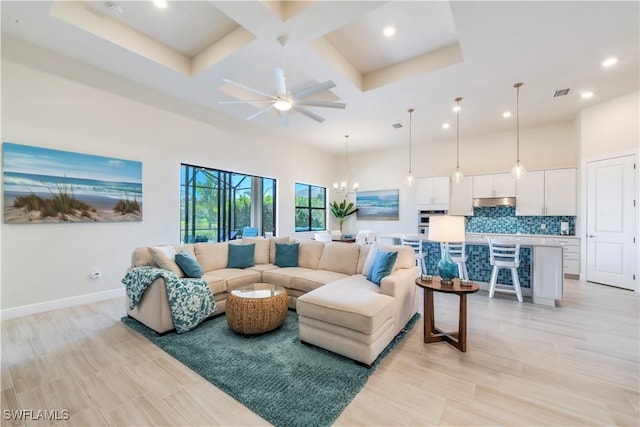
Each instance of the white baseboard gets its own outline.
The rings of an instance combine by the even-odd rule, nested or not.
[[[87,294],[49,301],[10,308],[0,310],[0,319],[4,321],[10,319],[63,308],[109,299],[120,297],[125,295],[124,287],[116,289]]]

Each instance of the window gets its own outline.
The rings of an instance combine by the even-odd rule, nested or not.
[[[324,230],[326,227],[326,188],[305,184],[295,183],[295,232],[306,231],[311,231]]]
[[[275,233],[275,206],[276,184],[275,179],[253,176],[183,164],[181,168],[181,199],[180,240],[184,243],[231,240],[242,237],[243,227],[257,227],[261,236],[268,232]]]

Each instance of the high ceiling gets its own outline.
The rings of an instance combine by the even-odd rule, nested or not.
[[[455,123],[454,99],[461,96],[460,136],[514,129],[516,120],[502,118],[502,112],[515,110],[515,82],[525,82],[520,93],[520,122],[522,127],[571,120],[583,108],[639,88],[640,2],[552,1],[513,2],[411,1],[374,2],[364,1],[169,1],[166,9],[157,8],[152,1],[115,1],[79,1],[2,1],[2,33],[60,54],[202,108],[210,114],[256,132],[297,141],[340,154],[344,149],[344,134],[350,134],[349,148],[355,151],[407,145],[408,108],[413,108],[413,143],[451,139],[456,126],[444,131],[442,123]],[[306,107],[326,120],[322,124],[292,110],[288,126],[283,126],[274,107],[251,120],[245,119],[267,104],[218,104],[239,99],[262,99],[259,95],[222,81],[228,79],[275,96],[276,86],[273,68],[284,68],[287,87],[292,91],[331,79],[337,86],[309,98],[347,103],[346,109]],[[614,67],[603,68],[601,62],[612,55],[620,59]],[[385,37],[381,31],[390,24],[396,28],[395,36]],[[553,97],[555,90],[570,88],[567,96]],[[580,97],[581,91],[593,91],[594,97],[586,100]],[[283,48],[276,39],[287,34],[289,42]],[[391,127],[398,122],[405,126],[399,130]]]

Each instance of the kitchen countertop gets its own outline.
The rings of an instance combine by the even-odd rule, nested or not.
[[[487,237],[493,237],[505,240],[514,240],[525,246],[548,246],[552,247],[565,246],[557,242],[556,238],[568,238],[579,239],[579,237],[572,235],[547,235],[525,234],[478,233],[466,233],[466,244],[488,244]],[[412,233],[388,233],[378,236],[378,238],[385,239],[400,239],[402,235],[415,238],[420,238],[426,241],[428,237],[424,234]]]

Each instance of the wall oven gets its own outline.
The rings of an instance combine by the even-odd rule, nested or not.
[[[427,235],[429,230],[429,223],[430,217],[435,216],[439,216],[448,214],[446,210],[419,210],[418,215],[418,233]]]

